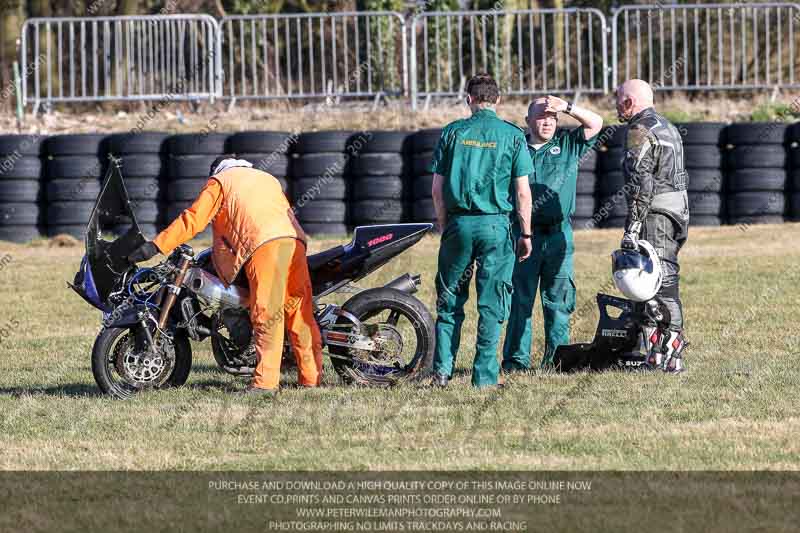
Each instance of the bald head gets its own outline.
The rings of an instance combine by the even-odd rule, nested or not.
[[[618,92],[621,92],[624,97],[630,98],[643,108],[649,107],[653,107],[653,92],[651,86],[645,81],[638,79],[632,79],[626,81],[619,87]]]
[[[540,97],[531,102],[528,109],[527,123],[532,136],[533,143],[544,143],[551,139],[555,133],[558,123],[558,113],[551,111],[547,111],[548,107],[548,101],[546,97]]]
[[[647,82],[639,79],[632,79],[626,81],[618,87],[616,96],[617,98],[617,110],[620,120],[626,121],[643,110],[654,106],[653,90]]]
[[[541,97],[532,101],[529,106],[528,111],[528,118],[534,118],[545,114],[545,110],[547,107],[547,97]]]

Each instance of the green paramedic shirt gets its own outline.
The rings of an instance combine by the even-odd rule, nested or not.
[[[582,156],[595,145],[598,135],[586,141],[582,127],[578,127],[570,131],[557,133],[553,138],[538,149],[528,145],[534,169],[529,178],[533,201],[532,224],[537,225],[554,225],[569,219],[574,212],[575,208],[576,185],[579,162]]]
[[[474,113],[471,117],[455,121],[445,127],[435,150],[429,170],[444,177],[443,188],[443,198],[448,214],[469,213],[499,214],[510,213],[513,209],[514,178],[531,174],[533,168],[523,130],[511,123],[498,118],[493,110],[483,109]]]

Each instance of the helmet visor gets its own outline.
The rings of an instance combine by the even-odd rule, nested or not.
[[[644,271],[648,273],[652,273],[654,268],[652,260],[648,257],[634,250],[616,250],[612,255],[612,268],[614,272],[630,269],[634,269]]]

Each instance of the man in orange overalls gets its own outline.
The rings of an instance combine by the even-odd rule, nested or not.
[[[211,165],[211,176],[194,203],[153,240],[144,244],[128,257],[133,262],[147,261],[158,253],[168,254],[179,245],[190,240],[212,222],[213,238],[212,260],[218,275],[229,286],[243,267],[250,284],[250,312],[257,362],[253,382],[245,392],[252,394],[273,394],[278,388],[284,336],[284,320],[287,324],[291,345],[297,361],[300,385],[308,387],[318,386],[322,375],[321,336],[313,314],[312,288],[306,258],[306,236],[298,223],[277,179],[265,172],[254,169],[249,162],[230,156],[222,156]]]

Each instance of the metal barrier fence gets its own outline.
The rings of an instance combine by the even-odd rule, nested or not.
[[[222,19],[220,25],[220,47],[226,65],[222,87],[222,98],[239,99],[310,98],[332,95],[356,97],[375,96],[379,94],[399,95],[407,93],[407,48],[405,19],[401,14],[394,12],[348,12],[319,14],[231,16]]]
[[[22,104],[33,103],[35,112],[42,104],[115,100],[274,99],[406,95],[415,109],[420,97],[461,95],[466,78],[479,71],[491,72],[499,81],[503,94],[526,95],[549,93],[607,93],[625,78],[645,78],[661,90],[800,88],[800,4],[790,3],[626,6],[614,11],[610,26],[601,11],[591,8],[433,12],[416,13],[409,21],[396,11],[234,16],[217,21],[207,15],[172,15],[28,19],[23,26],[21,40]],[[609,58],[608,33],[612,40]]]
[[[572,8],[506,11],[465,11],[421,13],[413,18],[410,38],[412,105],[416,103],[416,97],[458,95],[463,89],[464,81],[475,72],[486,71],[496,77],[504,94],[541,94],[549,92],[607,92],[607,32],[606,19],[600,11],[592,8]]]
[[[761,4],[713,4],[625,6],[614,12],[612,21],[613,43],[613,84],[632,77],[646,79],[661,89],[683,90],[785,88],[797,87],[800,80],[800,65],[794,53],[800,42],[800,5],[791,3],[765,3]]]
[[[21,31],[21,71],[29,74],[22,79],[23,106],[32,101],[35,110],[43,103],[104,101],[109,100],[150,100],[168,98],[179,100],[207,98],[213,100],[216,94],[216,65],[218,25],[215,19],[206,15],[157,15],[83,18],[35,18],[26,20]]]

